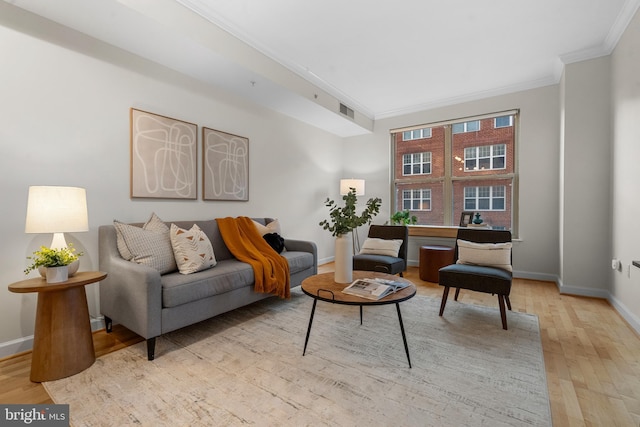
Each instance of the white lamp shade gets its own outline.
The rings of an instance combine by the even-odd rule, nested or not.
[[[25,233],[49,233],[82,232],[89,230],[86,197],[86,192],[85,188],[50,186],[29,186]]]
[[[361,179],[341,179],[340,184],[340,194],[343,195],[349,194],[350,188],[356,188],[356,196],[360,196],[365,194],[365,180]]]

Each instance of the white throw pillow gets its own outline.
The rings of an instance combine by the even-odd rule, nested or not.
[[[364,242],[359,253],[362,254],[366,254],[381,255],[386,256],[397,257],[401,246],[404,240],[398,239],[391,239],[371,238],[367,238]]]
[[[495,267],[503,269],[512,272],[511,259],[512,242],[500,243],[478,243],[457,239],[458,251],[458,258],[457,263]]]
[[[179,272],[183,274],[188,274],[214,267],[217,263],[210,240],[202,230],[195,224],[188,230],[183,229],[171,223],[170,234],[170,238]]]
[[[162,274],[177,270],[177,268],[169,236],[169,229],[164,222],[153,213],[151,217],[142,228],[114,220],[114,225],[117,235],[117,244],[120,254],[124,259],[154,268]]]
[[[252,220],[255,225],[258,232],[261,236],[270,233],[276,233],[280,235],[282,234],[280,224],[278,219],[274,219],[273,221],[266,225],[264,225],[254,220]]]

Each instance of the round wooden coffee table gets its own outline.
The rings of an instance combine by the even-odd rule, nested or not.
[[[95,355],[86,295],[84,286],[105,279],[107,273],[97,271],[77,272],[65,282],[47,283],[44,278],[34,278],[10,284],[8,290],[15,293],[26,293],[37,292],[38,295],[30,380],[34,382],[42,382],[64,378],[78,373],[92,365],[95,360]]]
[[[377,278],[389,280],[407,282],[409,286],[378,300],[372,300],[365,298],[348,294],[341,292],[350,284],[338,283],[335,282],[333,272],[311,276],[302,281],[301,288],[303,292],[314,299],[304,346],[303,355],[305,354],[310,334],[317,302],[318,300],[336,304],[347,305],[356,305],[360,307],[360,319],[362,325],[362,314],[363,306],[374,306],[392,304],[396,305],[397,313],[406,354],[410,369],[411,365],[410,356],[400,309],[400,302],[405,301],[416,295],[416,286],[411,282],[401,277],[383,273],[367,271],[353,271],[353,280],[369,278]]]

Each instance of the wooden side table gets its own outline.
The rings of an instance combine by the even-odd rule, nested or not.
[[[34,278],[10,284],[8,290],[15,293],[26,293],[37,292],[38,296],[30,379],[34,382],[42,382],[64,378],[78,373],[90,367],[96,361],[85,289],[85,285],[103,280],[108,274],[99,271],[77,272],[65,282],[47,283],[44,278]]]
[[[440,245],[426,245],[420,247],[419,258],[419,275],[420,279],[428,282],[437,283],[439,282],[439,269],[453,263],[454,259],[454,248]]]

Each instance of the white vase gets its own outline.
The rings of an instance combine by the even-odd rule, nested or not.
[[[334,281],[337,283],[351,283],[353,279],[353,242],[351,236],[348,234],[344,234],[337,237],[335,243],[335,257],[334,262],[335,266]]]
[[[63,282],[68,280],[68,266],[62,266],[58,267],[46,267],[46,283],[56,283]]]

